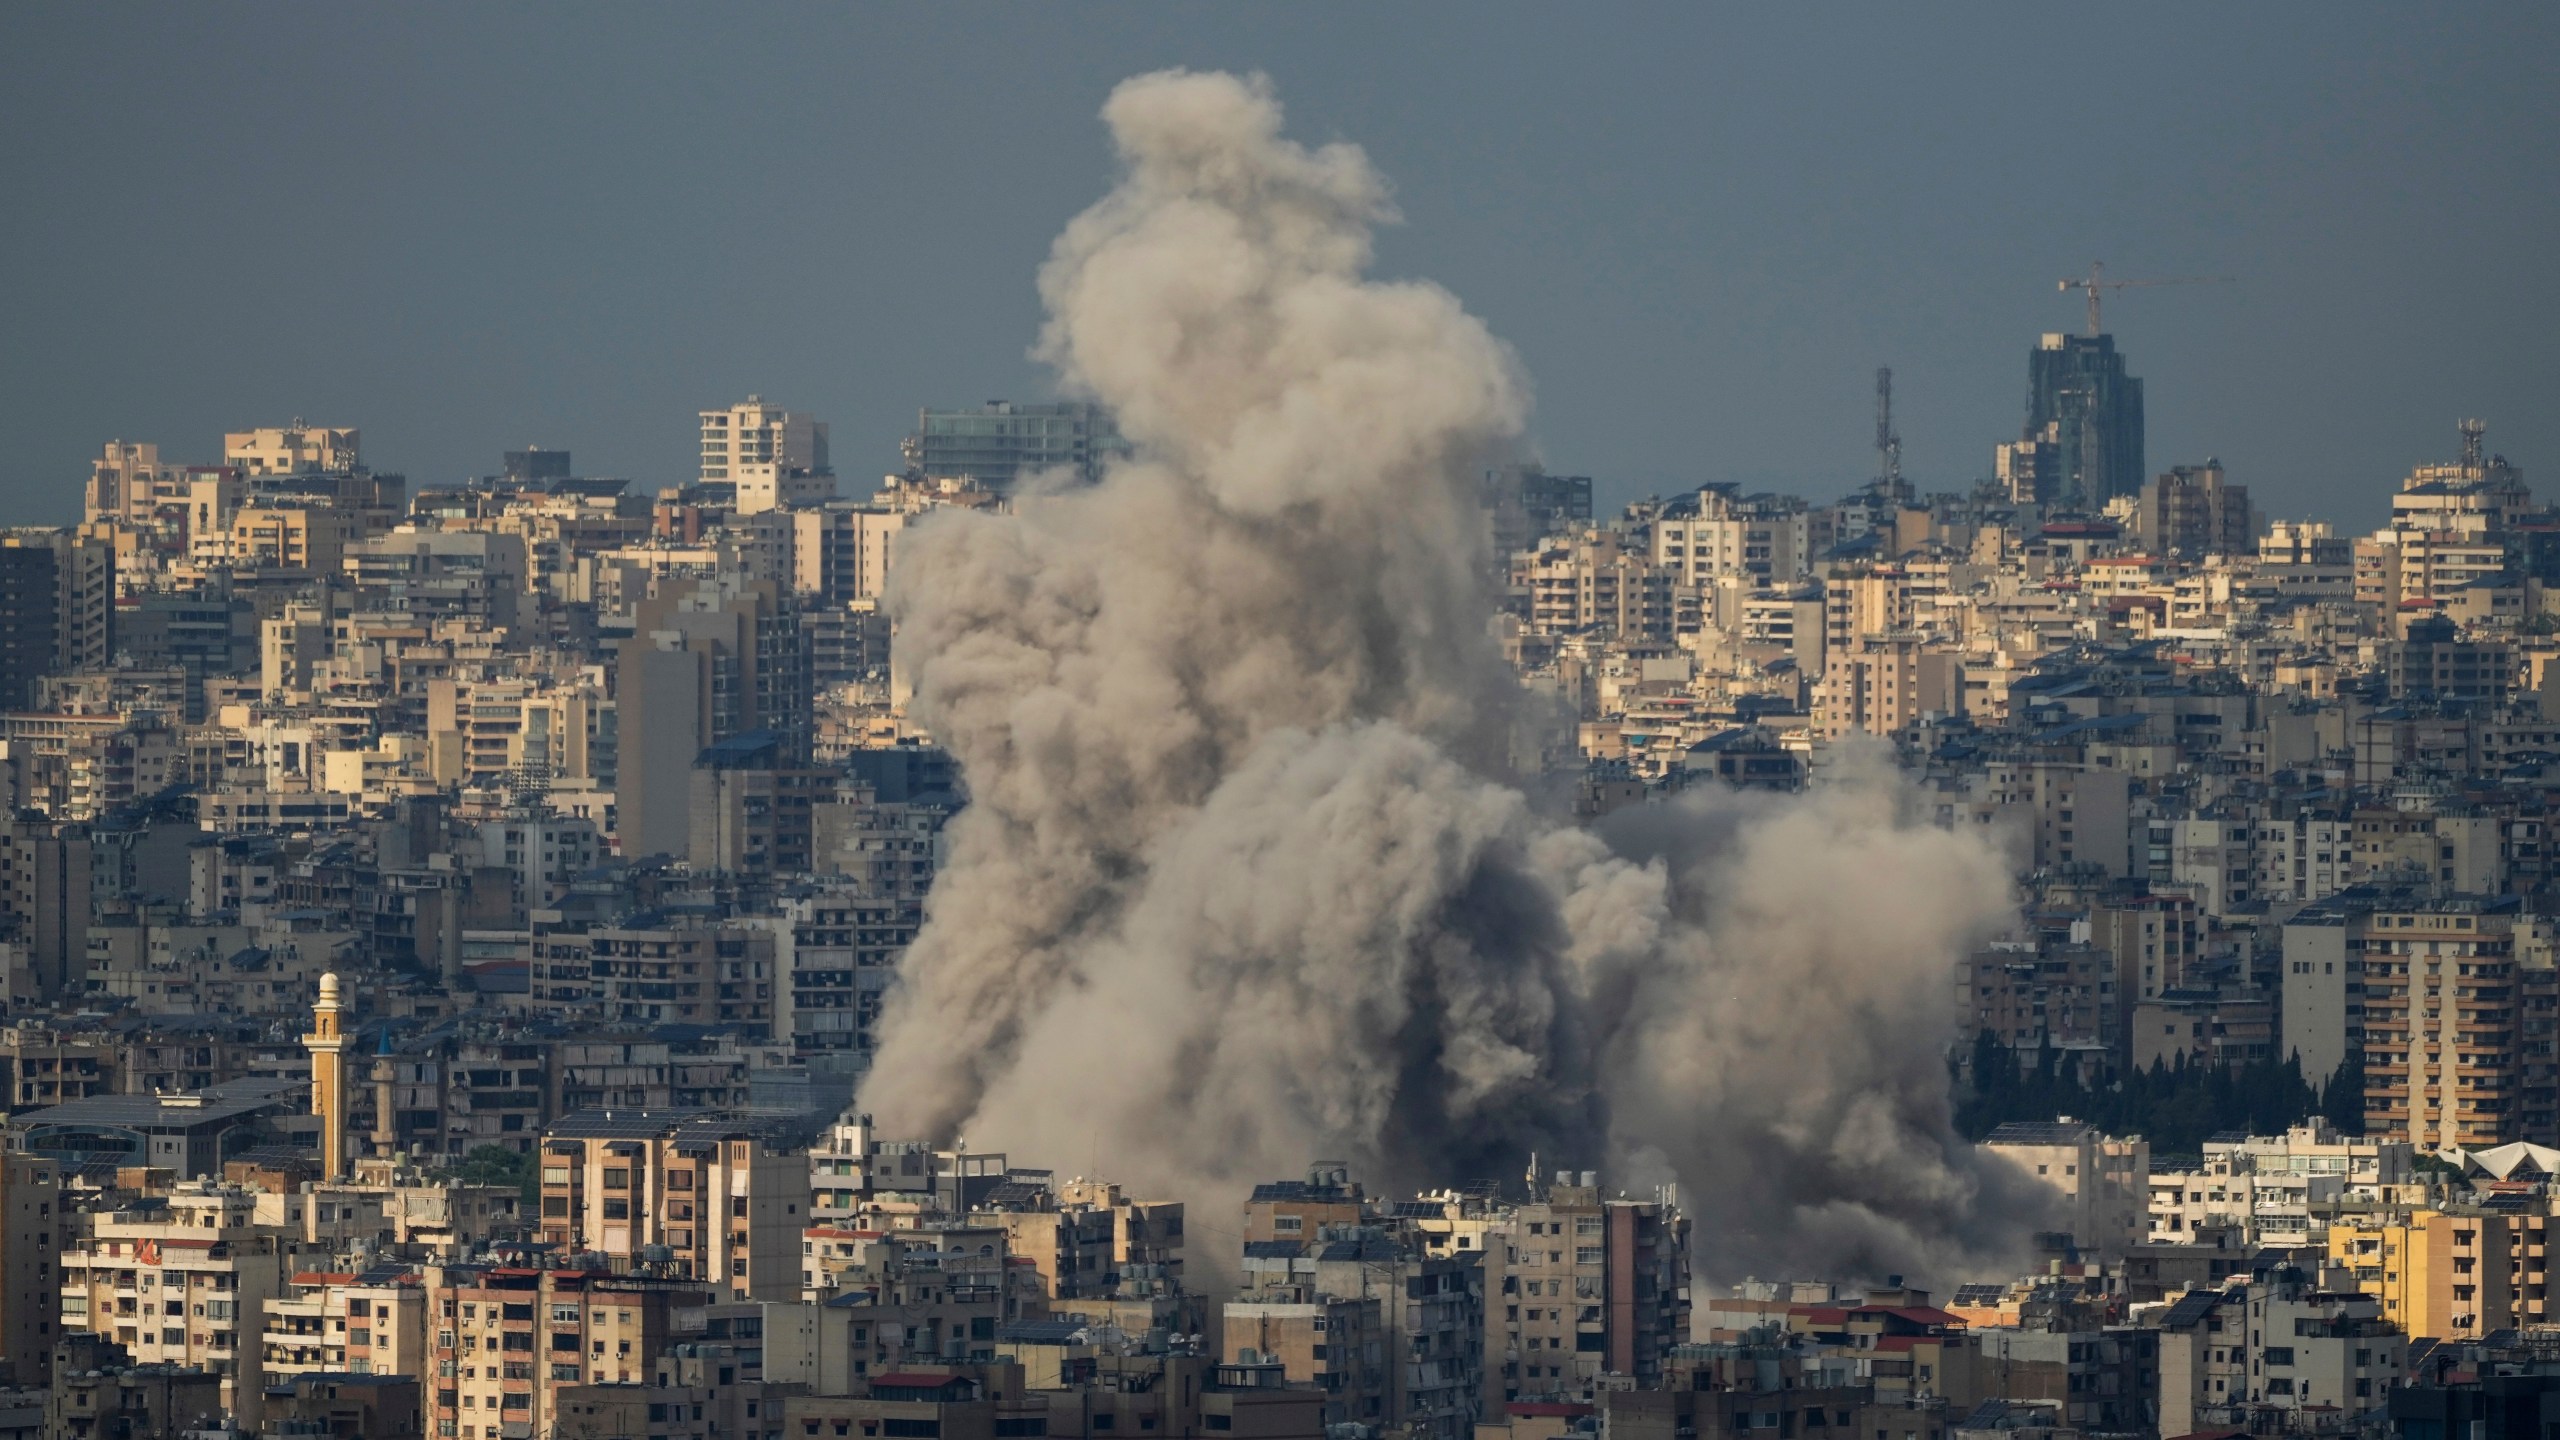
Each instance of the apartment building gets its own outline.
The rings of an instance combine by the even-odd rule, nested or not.
[[[426,1276],[434,1374],[430,1417],[436,1435],[463,1440],[515,1440],[556,1435],[562,1391],[587,1385],[643,1385],[652,1376],[658,1358],[689,1321],[696,1327],[708,1296],[702,1286],[684,1281],[587,1272],[493,1267],[457,1267]]]
[[[1484,1392],[1481,1414],[1499,1414],[1506,1403],[1522,1399],[1589,1402],[1604,1375],[1632,1376],[1638,1385],[1658,1383],[1668,1351],[1688,1336],[1688,1221],[1664,1201],[1603,1200],[1594,1172],[1560,1172],[1540,1199],[1504,1214],[1482,1237],[1485,1303]]]
[[[62,1293],[57,1267],[59,1254],[73,1239],[76,1220],[62,1206],[62,1169],[56,1161],[38,1156],[0,1153],[0,1357],[10,1362],[20,1385],[42,1385],[49,1381]]]
[[[291,425],[226,433],[224,443],[225,466],[253,476],[285,474],[347,472],[362,466],[360,433],[359,429],[310,426],[297,419]]]
[[[840,503],[792,512],[791,590],[814,608],[839,609],[857,600],[879,600],[885,593],[891,550],[910,518],[904,511]]]
[[[1385,1341],[1384,1424],[1412,1435],[1464,1440],[1472,1434],[1481,1401],[1486,1322],[1482,1264],[1477,1254],[1423,1255],[1416,1232],[1398,1227],[1364,1229],[1339,1238],[1312,1242],[1262,1241],[1246,1245],[1239,1302],[1262,1306],[1294,1306],[1344,1298],[1377,1303]],[[1240,1365],[1274,1358],[1266,1344],[1249,1356],[1238,1341],[1232,1305],[1228,1312],[1228,1357]],[[1290,1311],[1259,1312],[1258,1330],[1295,1335],[1300,1318]],[[1293,1380],[1304,1367],[1284,1353],[1279,1357]],[[1413,1218],[1432,1206],[1415,1201]]]
[[[569,1115],[546,1130],[540,1152],[541,1234],[568,1253],[593,1253],[618,1274],[647,1269],[713,1286],[736,1299],[794,1300],[801,1292],[801,1233],[810,1221],[810,1173],[806,1154],[771,1152],[757,1126],[699,1112],[596,1109]]]
[[[752,394],[740,405],[700,411],[700,481],[734,486],[736,512],[750,515],[785,508],[822,504],[836,493],[828,451],[829,426],[804,413],[789,412]]]
[[[221,1376],[223,1405],[250,1424],[261,1411],[265,1376],[260,1319],[269,1300],[287,1293],[301,1247],[297,1241],[256,1223],[256,1193],[211,1182],[182,1182],[161,1202],[92,1215],[90,1232],[61,1249],[59,1307],[62,1330],[88,1332],[126,1348],[138,1363],[198,1367]]]
[[[199,559],[234,568],[305,571],[315,575],[334,575],[341,570],[347,547],[363,535],[362,517],[337,507],[280,500],[243,506],[232,514],[228,531],[211,551],[199,544]]]
[[[1857,638],[1826,647],[1823,672],[1813,689],[1813,728],[1818,739],[1835,743],[1853,734],[1892,736],[1931,716],[1952,716],[1963,712],[1963,670],[1959,657],[1913,638]]]
[[[1278,1365],[1289,1382],[1325,1392],[1325,1424],[1384,1426],[1389,1420],[1393,1363],[1380,1299],[1313,1295],[1300,1299],[1244,1299],[1227,1302],[1223,1312],[1223,1334],[1229,1362],[1242,1365]]]
[[[431,1356],[428,1292],[417,1272],[396,1261],[366,1273],[307,1271],[292,1275],[288,1290],[265,1300],[259,1341],[268,1385],[281,1385],[302,1374],[347,1374],[419,1377],[427,1375]]]
[[[2348,932],[2351,951],[2361,963],[2367,1133],[2407,1139],[2423,1148],[2484,1148],[2528,1136],[2521,1133],[2527,1108],[2545,1114],[2552,1108],[2527,1093],[2528,1064],[2552,1043],[2549,1035],[2527,1032],[2527,1010],[2546,1005],[2555,989],[2554,972],[2545,965],[2520,965],[2515,940],[2516,900],[2456,899],[2368,913]]]
[[[2420,1210],[2402,1216],[2344,1214],[2331,1220],[2326,1241],[2330,1263],[2351,1272],[2360,1291],[2379,1300],[2382,1318],[2407,1335],[2442,1339],[2477,1338],[2517,1324],[2516,1269],[2510,1226],[2502,1216]]]
[[[2149,1235],[2150,1157],[2147,1140],[2110,1137],[2091,1125],[2066,1118],[2055,1122],[2011,1122],[1997,1127],[1983,1142],[1984,1149],[2009,1161],[2057,1193],[2066,1204],[2072,1232],[2081,1245],[2109,1258],[2119,1257],[2126,1247],[2142,1242]]]

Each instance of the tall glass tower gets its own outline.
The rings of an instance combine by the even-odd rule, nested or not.
[[[2048,333],[2031,353],[2026,435],[2039,437],[2051,423],[2060,452],[2058,504],[2066,508],[2096,511],[2116,496],[2136,494],[2145,480],[2143,382],[2129,374],[2110,334],[2090,336]]]

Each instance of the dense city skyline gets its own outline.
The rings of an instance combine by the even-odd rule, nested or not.
[[[1192,11],[740,12],[713,26],[679,12],[457,9],[395,15],[282,7],[228,17],[32,8],[11,15],[0,117],[19,136],[4,174],[26,217],[0,244],[10,288],[0,418],[15,464],[0,491],[0,519],[53,522],[102,436],[209,462],[223,430],[292,419],[364,427],[377,462],[427,484],[488,472],[501,449],[548,443],[648,489],[684,479],[691,412],[751,392],[832,421],[847,475],[889,470],[917,408],[1045,398],[1030,270],[1108,165],[1090,119],[1114,80],[1169,63],[1268,70],[1305,135],[1358,137],[1395,181],[1405,223],[1381,235],[1384,273],[1431,276],[1469,299],[1540,380],[1529,436],[1556,468],[1597,477],[1607,503],[1722,480],[1830,499],[1869,472],[1873,367],[1894,366],[1908,471],[1933,490],[1977,479],[2018,421],[2023,352],[2081,314],[2053,283],[2101,258],[2120,276],[2231,274],[2238,284],[2125,294],[2108,319],[2150,393],[2153,468],[2218,456],[2272,513],[2370,523],[2376,486],[2447,453],[2454,416],[2485,415],[2496,447],[2528,468],[2560,448],[2546,414],[2555,280],[2531,252],[2558,202],[2541,177],[2554,103],[2516,67],[2555,39],[2544,11],[2329,11],[2309,27],[2278,11],[2171,10],[2142,22],[2022,9],[1927,17],[1512,12]]]
[[[2550,1440],[2560,1367],[2560,526],[2548,346],[2546,17],[2281,11],[1741,18],[1687,11],[1113,8],[340,10],[11,12],[0,40],[0,123],[30,223],[0,229],[9,473],[0,522],[0,1440],[1865,1440]]]

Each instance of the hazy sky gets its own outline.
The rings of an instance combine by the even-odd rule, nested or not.
[[[759,394],[830,421],[847,489],[890,467],[918,406],[1042,397],[1033,272],[1063,222],[1107,187],[1111,162],[1095,112],[1116,79],[1173,64],[1268,71],[1301,139],[1358,141],[1395,181],[1406,222],[1382,243],[1383,270],[1445,283],[1519,350],[1538,386],[1537,438],[1552,467],[1596,475],[1612,497],[1728,479],[1830,497],[1872,473],[1873,367],[1893,365],[1907,473],[1948,489],[1977,478],[2022,419],[2025,355],[2038,332],[2079,326],[2082,305],[2053,284],[2099,257],[2121,276],[2233,274],[2239,283],[2126,293],[2108,320],[2148,387],[2152,468],[2214,454],[2273,511],[2367,522],[2411,463],[2451,456],[2457,415],[2484,415],[2493,447],[2558,487],[2560,141],[2555,7],[2194,6],[1867,8],[1529,5],[70,6],[20,2],[0,10],[0,522],[73,519],[88,460],[109,436],[157,441],[172,458],[216,460],[224,428],[307,420],[362,427],[369,460],[421,482],[489,472],[512,445],[571,446],[582,471],[662,484],[691,476],[696,409]]]

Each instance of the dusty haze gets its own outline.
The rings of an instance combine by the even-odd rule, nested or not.
[[[1356,147],[1294,145],[1262,80],[1168,71],[1123,83],[1103,110],[1126,169],[1119,187],[1067,227],[1039,278],[1050,319],[1038,349],[1070,390],[1110,405],[1140,453],[1095,486],[1028,498],[1013,515],[936,514],[906,537],[891,593],[918,717],[961,761],[971,797],[883,1020],[883,1044],[861,1100],[888,1133],[953,1139],[1192,1202],[1209,1223],[1249,1185],[1336,1156],[1391,1190],[1520,1174],[1531,1151],[1635,1192],[1678,1178],[1704,1273],[1960,1274],[2005,1266],[2037,1203],[1952,1133],[1946,1071],[1955,955],[2009,918],[2005,862],[1983,842],[1923,824],[1885,758],[1849,751],[1808,797],[1699,793],[1582,831],[1541,810],[1505,766],[1517,687],[1490,640],[1475,476],[1519,447],[1529,394],[1512,354],[1438,286],[1368,280],[1372,227],[1393,218],[1386,186]]]

